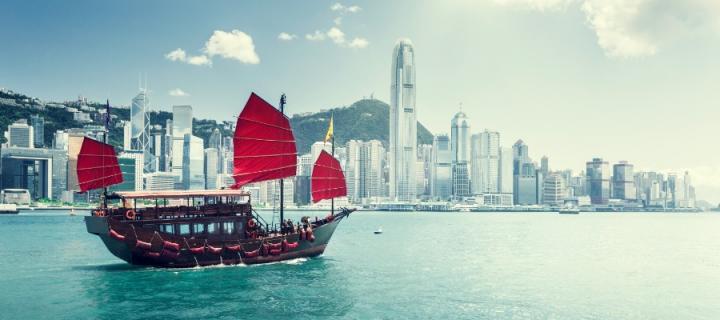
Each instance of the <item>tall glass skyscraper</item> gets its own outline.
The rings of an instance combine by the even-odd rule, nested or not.
[[[414,50],[410,39],[400,39],[393,50],[391,77],[391,94],[389,136],[389,195],[391,199],[402,201],[414,201],[416,197],[416,172],[417,124],[415,100],[415,73]]]
[[[144,160],[143,167],[143,172],[147,173],[153,171],[154,157],[150,151],[150,144],[149,129],[150,125],[149,120],[149,115],[147,112],[149,101],[147,93],[144,89],[141,89],[137,96],[132,99],[130,114],[131,132],[131,149],[133,150],[142,151]]]
[[[593,158],[592,161],[586,162],[586,174],[589,193],[592,204],[599,204],[603,205],[608,203],[610,196],[610,174],[608,162],[601,159],[603,158]]]
[[[454,197],[465,197],[471,195],[470,174],[470,123],[465,113],[461,111],[455,115],[451,122],[451,136],[452,168],[453,191],[452,192]]]
[[[183,177],[182,181],[184,189],[191,190],[205,189],[205,183],[204,148],[204,143],[202,139],[187,133],[183,140],[183,161],[184,165],[182,169],[182,173]]]

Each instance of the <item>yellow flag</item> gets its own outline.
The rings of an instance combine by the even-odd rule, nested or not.
[[[333,122],[334,114],[331,118],[329,125],[329,127],[327,133],[325,137],[324,143],[326,143],[334,136],[333,129]]]

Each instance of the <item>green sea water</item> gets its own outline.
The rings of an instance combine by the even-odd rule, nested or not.
[[[83,218],[62,212],[34,212],[13,216],[0,216],[0,319],[308,319],[323,318],[352,319],[720,319],[720,214],[692,214],[602,213],[570,215],[527,213],[399,213],[357,212],[341,223],[323,256],[267,265],[214,267],[175,270],[132,267],[110,255],[97,237],[86,233]],[[372,234],[381,225],[384,231],[382,235]]]

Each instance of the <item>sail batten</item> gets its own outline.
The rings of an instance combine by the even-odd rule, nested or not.
[[[107,144],[85,137],[83,140],[78,156],[77,165],[77,173],[80,191],[85,192],[89,190],[101,188],[121,183],[123,182],[122,173],[120,169],[115,151],[113,147]]]
[[[234,189],[249,183],[285,178],[296,175],[297,153],[295,139],[288,119],[284,114],[254,93],[252,93],[238,119],[233,141],[234,151],[234,162],[233,177],[235,181]]]
[[[348,195],[347,194],[347,188],[344,175],[341,167],[339,161],[327,152],[323,150],[318,157],[313,167],[311,182],[311,189],[312,201],[315,203],[321,200],[327,199],[331,199]]]

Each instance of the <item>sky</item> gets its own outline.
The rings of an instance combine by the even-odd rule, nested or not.
[[[720,2],[713,0],[517,0],[375,1],[48,1],[4,0],[0,14],[0,86],[47,100],[66,100],[81,96],[127,106],[138,91],[140,74],[150,90],[151,108],[170,111],[173,104],[192,104],[196,117],[228,121],[238,114],[251,91],[273,102],[284,92],[288,97],[287,113],[302,113],[349,105],[366,96],[389,101],[392,49],[399,38],[409,38],[415,46],[418,120],[435,133],[448,133],[451,119],[461,107],[471,120],[473,133],[488,129],[500,132],[502,145],[509,148],[518,138],[527,142],[532,159],[549,156],[551,169],[572,169],[578,173],[592,157],[601,157],[612,163],[625,159],[635,165],[636,170],[690,171],[700,199],[720,202],[720,149],[717,145],[720,87]]]

